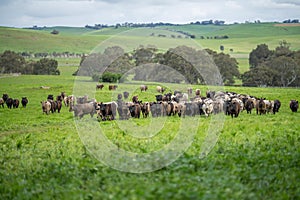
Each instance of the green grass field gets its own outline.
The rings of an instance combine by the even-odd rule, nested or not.
[[[275,115],[270,114],[261,116],[244,112],[237,118],[233,119],[225,115],[225,121],[216,144],[210,153],[205,158],[199,158],[205,139],[210,133],[208,127],[214,128],[210,121],[212,117],[207,118],[196,116],[200,123],[192,143],[182,156],[171,164],[153,172],[137,174],[118,171],[111,168],[98,161],[83,144],[76,128],[78,121],[74,121],[72,113],[68,112],[68,107],[63,107],[60,114],[56,113],[48,115],[42,114],[40,101],[45,100],[48,94],[58,95],[62,91],[72,95],[74,82],[73,71],[75,67],[66,65],[69,61],[60,60],[61,76],[34,76],[0,77],[0,93],[6,93],[15,98],[28,97],[29,101],[28,107],[15,109],[0,108],[0,199],[7,199],[156,199],[298,199],[300,194],[300,174],[299,170],[300,162],[300,137],[299,113],[292,113],[289,109],[288,104],[290,99],[300,99],[299,89],[287,88],[260,88],[226,87],[225,90],[249,94],[270,99],[281,99],[282,105],[279,113]],[[98,122],[95,117],[85,116],[80,122],[98,124],[105,132],[106,136],[111,142],[128,151],[139,153],[145,153],[162,148],[173,140],[178,128],[178,124],[182,123],[181,118],[177,117],[162,118],[155,123],[162,123],[165,128],[153,137],[146,139],[135,138],[130,134],[130,130],[147,128],[152,118],[143,119],[131,119],[125,122],[115,121]],[[143,100],[154,101],[155,85],[149,85],[149,89],[145,94],[139,91],[139,83],[119,86],[131,90]],[[95,96],[98,101],[109,101],[116,96],[107,90],[107,86],[101,91],[96,91]],[[79,77],[77,83],[91,87],[92,92],[96,83],[85,77]],[[193,88],[201,88],[204,93],[207,87],[194,85]],[[40,89],[41,85],[52,87],[48,90]],[[175,88],[185,87],[181,85],[171,85]],[[186,120],[195,120],[195,118],[187,117]],[[124,123],[133,125],[128,128]]]

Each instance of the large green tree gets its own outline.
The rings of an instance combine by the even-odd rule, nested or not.
[[[1,73],[23,73],[24,70],[26,65],[25,59],[20,55],[16,53],[13,51],[8,50],[1,54],[0,55],[0,65]]]
[[[60,73],[61,72],[57,69],[58,65],[58,62],[55,60],[53,59],[43,58],[33,64],[33,74],[40,75],[59,75]]]
[[[300,85],[300,51],[292,51],[289,49],[289,45],[286,41],[282,41],[277,48],[273,51],[269,50],[265,44],[259,45],[250,53],[249,60],[250,67],[248,71],[243,74],[242,79],[244,85],[259,86],[278,86],[283,87],[296,86]]]

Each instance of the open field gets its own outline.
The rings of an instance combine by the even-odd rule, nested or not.
[[[208,156],[202,159],[199,158],[204,139],[209,134],[210,121],[212,117],[207,118],[196,116],[200,121],[191,146],[173,163],[157,171],[139,174],[135,174],[117,171],[106,166],[97,160],[93,156],[83,144],[76,129],[73,113],[68,112],[68,108],[64,106],[60,114],[56,113],[48,115],[42,114],[40,101],[45,100],[48,94],[58,95],[62,91],[72,95],[74,80],[72,74],[75,67],[66,65],[66,61],[60,60],[61,76],[32,76],[0,77],[0,93],[6,93],[15,98],[28,97],[29,101],[28,107],[15,109],[0,108],[0,199],[7,199],[123,199],[296,199],[300,198],[300,134],[299,113],[292,113],[289,109],[288,104],[290,99],[300,99],[299,89],[294,88],[260,88],[226,87],[225,90],[249,94],[270,99],[281,99],[282,105],[278,114],[259,115],[242,113],[238,118],[225,117],[224,125],[216,144]],[[80,121],[84,123],[92,122],[98,124],[103,128],[108,139],[122,149],[140,153],[146,153],[165,146],[172,141],[177,130],[178,124],[183,123],[178,116],[166,118],[161,118],[167,130],[160,131],[153,138],[141,139],[132,137],[129,132],[123,129],[119,120],[113,121],[99,122],[94,118],[86,116]],[[149,91],[141,93],[139,83],[119,86],[131,90],[143,100],[154,101],[155,85],[149,85]],[[108,90],[106,85],[102,91],[96,91],[95,96],[98,101],[110,101],[114,96]],[[132,128],[145,128],[151,121],[152,117],[145,119],[132,119],[123,122],[133,124]],[[78,82],[94,88],[96,83],[90,81],[90,77],[78,77]],[[201,88],[202,92],[206,91],[206,86],[198,86],[194,85],[193,88]],[[48,90],[40,89],[42,85],[52,87]],[[195,120],[188,116],[186,120]],[[179,84],[172,87],[181,87]]]

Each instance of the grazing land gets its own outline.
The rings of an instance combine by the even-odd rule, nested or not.
[[[300,136],[299,113],[292,113],[288,106],[290,99],[300,99],[299,89],[289,88],[260,88],[226,87],[226,90],[263,97],[270,99],[280,99],[282,103],[279,113],[263,115],[247,114],[244,110],[238,118],[225,117],[225,122],[217,143],[208,156],[203,159],[199,159],[199,153],[210,122],[210,118],[201,117],[200,124],[192,144],[182,156],[175,162],[157,171],[140,174],[134,174],[117,171],[106,166],[93,157],[82,143],[76,129],[73,114],[64,106],[61,112],[47,115],[42,114],[40,101],[45,100],[48,94],[58,95],[62,90],[72,95],[74,79],[71,75],[74,68],[60,63],[61,76],[32,76],[4,77],[0,78],[1,92],[6,93],[15,98],[26,96],[30,100],[27,108],[10,109],[6,108],[0,108],[1,123],[0,134],[0,193],[1,199],[40,199],[51,198],[67,199],[71,197],[75,199],[140,199],[192,199],[196,198],[207,199],[245,199],[249,198],[260,199],[299,199]],[[182,119],[177,116],[167,118],[170,126],[170,130],[159,133],[153,138],[152,146],[131,137],[118,128],[118,120],[112,121],[98,122],[106,131],[107,136],[112,142],[120,144],[120,148],[127,149],[134,152],[148,152],[166,144],[172,140],[176,125]],[[141,93],[138,85],[125,85],[132,89],[136,88],[135,92],[140,99],[155,101],[155,85],[149,85],[148,91]],[[98,101],[111,101],[112,95],[105,84],[104,89],[97,91],[95,96]],[[147,126],[152,117],[145,119],[129,119],[141,127]],[[88,82],[93,88],[96,83],[90,82],[90,78],[80,77],[78,81]],[[97,120],[86,115],[81,121]],[[192,86],[200,89],[205,92],[206,86]],[[50,86],[49,90],[40,89],[40,86]]]
[[[257,115],[254,110],[250,115],[244,111],[236,118],[219,114],[225,118],[222,130],[214,147],[206,157],[199,159],[205,137],[210,134],[208,130],[213,126],[210,122],[213,117],[194,116],[201,119],[191,146],[174,162],[154,172],[136,174],[123,172],[112,169],[96,159],[82,143],[73,115],[64,104],[61,113],[43,114],[40,101],[46,100],[48,94],[58,95],[63,91],[69,95],[73,93],[75,77],[71,74],[77,70],[80,58],[58,58],[60,76],[24,75],[16,76],[0,75],[0,94],[6,93],[11,97],[21,99],[24,95],[30,100],[26,108],[9,109],[0,107],[0,199],[7,199],[205,199],[300,199],[300,112],[292,113],[289,107],[289,100],[294,99],[300,100],[299,88],[275,88],[223,87],[224,91],[229,91],[261,97],[272,100],[279,99],[282,104],[278,114]],[[293,50],[300,50],[299,27],[283,27],[271,24],[256,24],[221,26],[202,26],[188,25],[184,27],[177,26],[168,28],[186,31],[196,35],[196,41],[204,47],[218,51],[221,44],[225,46],[225,53],[233,48],[232,56],[236,57],[240,64],[240,72],[247,71],[247,55],[257,44],[266,43],[272,48],[278,45],[279,41],[285,40],[290,43]],[[97,44],[123,29],[105,29],[98,31],[75,28],[55,27],[61,34],[51,35],[52,28],[40,31],[23,29],[6,28],[2,27],[0,33],[1,52],[8,49],[18,52],[64,52],[89,53]],[[107,138],[122,149],[139,153],[147,153],[161,148],[172,141],[175,136],[178,126],[183,120],[177,116],[165,117],[167,130],[160,131],[153,138],[146,140],[133,138],[129,133],[120,128],[119,120],[98,122],[96,117],[85,116],[79,122],[95,122],[104,130]],[[144,101],[155,101],[157,83],[135,82],[132,84],[120,84],[120,88],[127,88]],[[104,89],[95,91],[95,97],[98,102],[115,100],[115,94],[108,90],[108,83],[104,83]],[[136,125],[133,128],[145,128],[152,120],[151,116],[147,118],[135,119],[131,118],[127,121]],[[197,39],[199,35],[226,35],[230,38],[225,40]],[[76,82],[95,88],[97,82],[92,82],[90,77],[77,77]],[[208,87],[201,85],[192,85],[193,90],[199,87],[204,95]],[[148,84],[148,92],[142,92],[138,89],[141,84]],[[173,84],[173,88],[182,88],[182,85]],[[43,90],[41,86],[51,87]]]

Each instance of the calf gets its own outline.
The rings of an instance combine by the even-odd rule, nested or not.
[[[299,105],[298,106],[298,101],[296,100],[291,100],[290,103],[290,105],[289,105],[292,112],[297,112]]]
[[[26,109],[27,103],[28,105],[28,101],[27,97],[22,97],[21,103],[24,109],[25,107]]]

